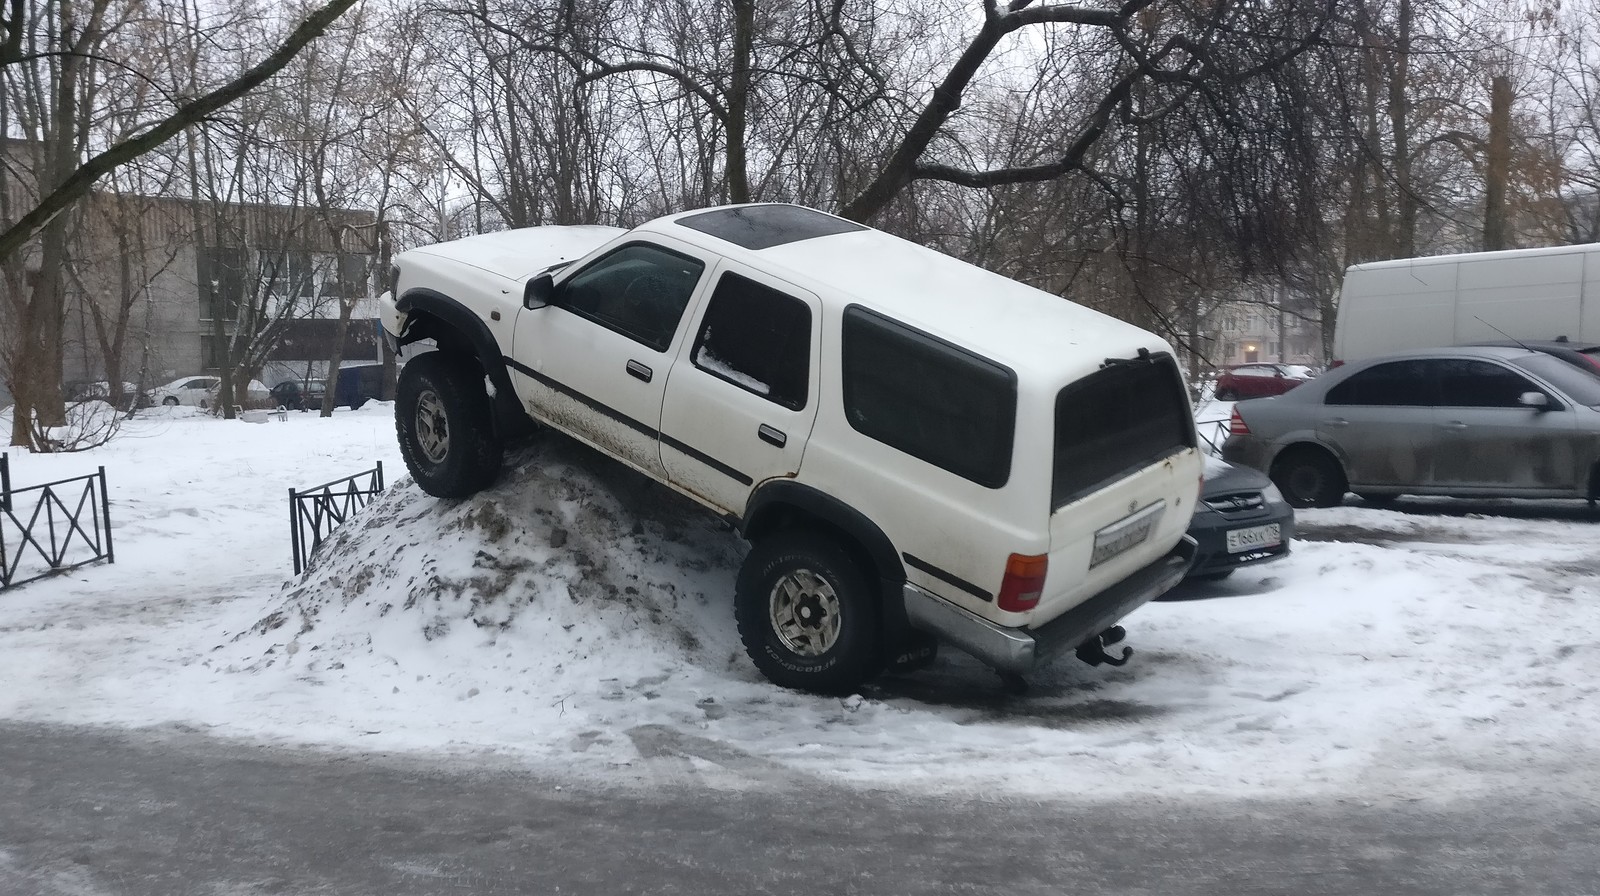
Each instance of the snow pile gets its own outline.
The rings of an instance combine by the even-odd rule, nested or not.
[[[567,674],[580,682],[612,679],[617,668],[657,673],[689,665],[713,666],[727,662],[733,633],[726,602],[745,545],[719,521],[621,465],[611,463],[565,439],[549,437],[509,458],[506,470],[491,491],[460,502],[431,498],[405,478],[318,547],[301,579],[287,583],[273,610],[233,637],[230,671],[260,671],[283,661],[309,672],[324,672],[434,649],[518,656],[516,677],[549,682]]]

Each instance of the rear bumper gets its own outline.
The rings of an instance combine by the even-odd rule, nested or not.
[[[914,628],[930,632],[1000,671],[1021,673],[1033,670],[1063,652],[1072,650],[1116,623],[1128,613],[1177,585],[1188,571],[1196,555],[1196,542],[1185,535],[1171,552],[1037,629],[1001,627],[908,583],[903,589],[907,619]]]

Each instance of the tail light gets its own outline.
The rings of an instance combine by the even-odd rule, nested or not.
[[[1048,567],[1048,555],[1027,555],[1013,554],[1009,557],[997,604],[1000,609],[1009,612],[1025,612],[1034,608],[1041,598]]]
[[[1241,434],[1250,434],[1251,432],[1248,426],[1243,419],[1236,406],[1232,411],[1229,421],[1229,433],[1234,435]]]
[[[1334,359],[1328,366],[1329,370],[1343,366],[1346,363],[1341,359]]]

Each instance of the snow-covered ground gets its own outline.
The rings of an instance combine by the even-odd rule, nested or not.
[[[931,668],[887,679],[843,700],[782,691],[761,680],[738,646],[729,597],[742,542],[685,501],[568,441],[550,436],[513,456],[499,485],[473,501],[439,501],[420,493],[403,473],[387,405],[257,424],[217,420],[185,408],[146,411],[107,446],[75,455],[11,455],[14,487],[107,468],[117,560],[0,593],[0,718],[121,726],[176,726],[262,742],[448,754],[452,763],[489,757],[580,778],[648,782],[690,777],[722,787],[804,776],[923,791],[995,790],[1037,797],[1320,797],[1383,801],[1476,796],[1514,786],[1524,793],[1600,793],[1600,527],[1576,501],[1487,507],[1410,501],[1392,512],[1352,506],[1300,515],[1309,535],[1287,560],[1183,593],[1216,598],[1149,604],[1126,620],[1136,657],[1123,669],[1089,668],[1068,657],[1032,677],[1027,696],[1005,696],[992,672],[950,649]],[[304,577],[292,578],[286,492],[359,472],[382,460],[393,487],[321,551]],[[1200,419],[1226,418],[1226,406],[1206,406]]]

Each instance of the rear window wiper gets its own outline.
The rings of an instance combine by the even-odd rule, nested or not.
[[[1108,358],[1103,361],[1101,367],[1103,368],[1121,365],[1146,364],[1153,363],[1154,359],[1151,354],[1148,348],[1140,348],[1136,357],[1132,358]]]

